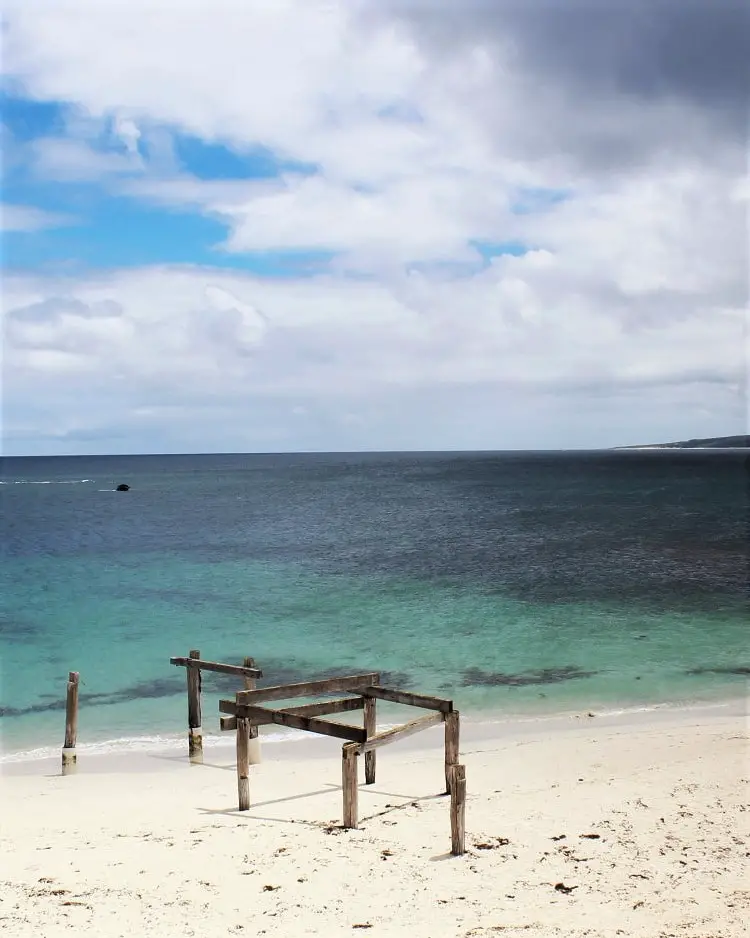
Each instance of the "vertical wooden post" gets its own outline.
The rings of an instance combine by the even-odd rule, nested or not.
[[[187,682],[189,737],[189,757],[191,762],[198,764],[203,764],[202,724],[201,726],[201,675],[198,667],[187,666]],[[189,657],[195,659],[200,659],[200,650],[190,650]]]
[[[364,728],[368,739],[375,735],[377,730],[376,715],[376,702],[375,698],[365,698],[364,703]],[[375,783],[376,773],[376,750],[370,750],[365,753],[365,783],[369,785]]]
[[[343,801],[343,827],[348,828],[357,828],[358,824],[358,743],[345,743],[342,748],[342,779]]]
[[[458,711],[452,711],[445,714],[445,773],[446,793],[451,793],[451,766],[458,763],[459,755],[460,733],[460,715]]]
[[[78,714],[79,672],[69,672],[66,699],[66,720],[64,744],[62,751],[62,775],[71,774],[75,769],[77,760],[76,749]]]
[[[257,765],[261,763],[261,755],[259,735],[259,728],[256,726],[249,726],[249,744],[248,751],[249,765]],[[256,679],[246,677],[244,680],[244,688],[247,690],[253,690],[256,686]],[[242,666],[251,668],[255,668],[255,659],[252,657],[244,657]]]
[[[236,740],[237,769],[238,785],[238,806],[240,811],[249,810],[250,804],[249,771],[249,732],[251,728],[248,720],[237,717]]]
[[[463,855],[465,851],[465,816],[466,784],[465,765],[455,764],[450,767],[450,780],[451,802],[450,810],[451,832],[451,852],[453,856]]]

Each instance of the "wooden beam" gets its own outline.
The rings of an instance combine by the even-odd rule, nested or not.
[[[363,696],[370,698],[376,698],[401,704],[439,711],[446,713],[451,712],[453,708],[453,702],[450,700],[378,686],[372,686],[359,691]]]
[[[249,757],[249,723],[243,719],[236,719],[236,745],[238,792],[238,807],[239,811],[249,810],[250,804],[249,771],[250,762]]]
[[[261,760],[260,745],[258,726],[248,723],[248,734],[249,738],[248,751],[249,764],[254,765],[260,764]],[[252,690],[256,688],[256,680],[252,677],[245,676],[243,679],[243,685],[245,690]],[[251,657],[245,657],[243,660],[243,667],[250,669],[255,669],[255,660]]]
[[[203,756],[201,714],[201,678],[199,669],[195,667],[187,667],[187,683],[189,738],[189,757],[191,762],[199,764],[203,762]],[[200,658],[200,651],[191,649],[189,657],[196,660]]]
[[[459,711],[453,711],[445,716],[445,789],[446,793],[450,793],[451,789],[451,767],[459,762],[460,730],[460,716]]]
[[[345,712],[349,712],[363,709],[365,702],[360,696],[354,697],[340,698],[314,703],[285,708],[281,708],[283,713],[284,712],[302,716],[317,716]]]
[[[278,712],[301,716],[313,717],[328,714],[353,711],[362,709],[367,704],[361,696],[337,699],[285,708],[279,708]],[[222,730],[236,730],[236,716],[220,717],[220,726]],[[253,726],[266,725],[274,722],[269,719],[261,723],[250,722]],[[236,708],[237,704],[230,701],[221,702],[231,704]]]
[[[438,712],[380,733],[360,744],[359,752],[364,753],[407,737],[442,722],[445,718],[445,714]]]
[[[364,699],[364,726],[367,739],[373,738],[377,733],[376,700],[374,697],[368,697]],[[365,784],[374,784],[376,775],[376,752],[373,750],[365,752]]]
[[[365,742],[366,736],[364,729],[335,722],[322,720],[286,712],[282,710],[270,710],[265,708],[247,705],[239,705],[232,701],[220,700],[219,705],[220,711],[224,713],[232,713],[239,719],[246,719],[257,725],[262,725],[271,723],[355,742],[360,743]]]
[[[346,743],[342,748],[342,782],[343,804],[343,827],[351,829],[356,829],[358,825],[358,746]]]
[[[174,665],[194,669],[216,672],[231,675],[252,678],[257,678],[262,677],[262,670],[254,667],[241,666],[205,661],[198,658],[194,658],[191,653],[191,656],[187,658],[181,657],[174,657],[170,658],[170,663]]]
[[[290,699],[295,697],[314,696],[325,693],[349,691],[357,692],[359,688],[369,686],[377,683],[380,675],[372,672],[359,675],[331,678],[301,683],[273,686],[247,691],[238,692],[238,702],[245,704],[253,704],[265,701],[281,700]]]
[[[79,672],[69,672],[66,694],[66,718],[64,744],[62,752],[62,775],[72,774],[75,769],[77,760],[76,749],[78,717],[79,682]]]
[[[463,855],[465,851],[465,819],[466,785],[465,765],[455,764],[451,768],[451,778],[450,782],[451,796],[450,816],[451,824],[451,855]]]

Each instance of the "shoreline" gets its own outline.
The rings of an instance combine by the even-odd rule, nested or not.
[[[696,718],[729,717],[750,720],[748,695],[744,694],[710,701],[678,702],[604,710],[570,710],[545,713],[509,713],[505,711],[461,712],[462,739],[477,742],[499,740],[537,731],[555,734],[577,729],[587,723],[619,730],[634,729],[680,722]],[[166,737],[125,737],[77,745],[79,771],[106,772],[114,771],[147,772],[159,766],[163,770],[186,761],[187,737],[185,731]],[[270,759],[318,758],[329,756],[331,744],[340,747],[340,743],[301,731],[260,727],[260,740]],[[61,746],[0,753],[0,776],[24,776],[57,774],[61,756]],[[206,733],[203,738],[204,750],[209,758],[224,759],[234,756],[235,734],[229,733]],[[435,738],[435,730],[412,737],[401,745],[401,749],[420,750],[433,747],[425,745],[425,738]],[[382,721],[378,728],[385,729],[397,724]]]

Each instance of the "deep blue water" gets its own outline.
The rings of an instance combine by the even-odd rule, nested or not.
[[[5,752],[62,743],[62,701],[68,669],[82,672],[81,741],[183,733],[184,677],[167,659],[199,647],[205,658],[236,661],[254,654],[270,682],[378,668],[403,686],[452,695],[464,711],[509,713],[577,708],[614,708],[702,700],[746,692],[750,657],[747,636],[748,562],[748,477],[745,451],[670,451],[510,454],[219,455],[45,458],[5,458],[0,492],[3,522],[0,620],[2,737]],[[234,683],[206,675],[205,727],[214,730],[219,692],[236,690]],[[113,491],[121,481],[132,486],[125,494]]]

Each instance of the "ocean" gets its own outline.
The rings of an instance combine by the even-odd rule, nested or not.
[[[186,726],[185,673],[168,662],[196,647],[206,659],[236,663],[254,655],[268,684],[377,669],[395,686],[451,697],[464,714],[479,719],[533,718],[559,712],[599,712],[704,703],[747,694],[750,665],[748,634],[748,455],[742,451],[653,450],[592,452],[20,457],[2,460],[2,558],[0,614],[2,762],[60,750],[64,732],[64,699],[68,670],[81,672],[79,746],[94,751],[130,746],[184,745]],[[236,679],[204,674],[204,734],[218,734],[218,699],[240,689]]]

